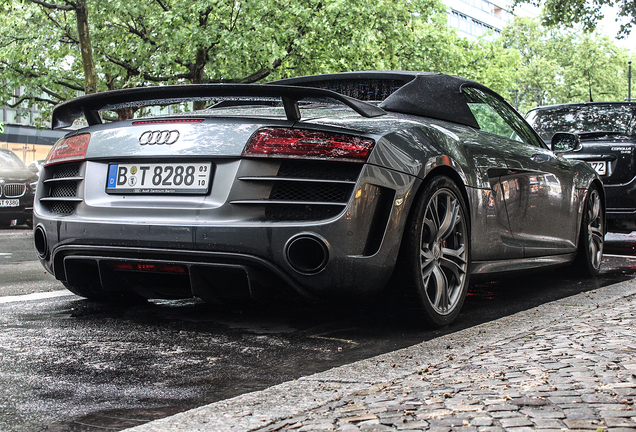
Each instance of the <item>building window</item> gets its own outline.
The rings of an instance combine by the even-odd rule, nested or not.
[[[500,34],[500,30],[492,26],[453,10],[449,15],[449,25],[468,35],[475,37],[481,36],[491,31],[496,35]]]

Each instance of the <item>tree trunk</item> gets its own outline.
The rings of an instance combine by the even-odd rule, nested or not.
[[[194,76],[192,80],[192,84],[199,84],[204,83],[204,74],[207,57],[207,54],[203,48],[199,48],[197,51],[195,63],[194,68]],[[206,105],[206,101],[193,101],[193,110],[200,110],[204,109]]]
[[[85,77],[85,93],[88,94],[97,92],[97,80],[92,47],[90,39],[88,20],[88,12],[86,2],[86,0],[77,0],[75,12],[76,12],[77,27],[83,66]]]

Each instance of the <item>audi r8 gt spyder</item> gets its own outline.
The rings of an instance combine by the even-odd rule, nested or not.
[[[369,71],[291,78],[260,85],[184,85],[118,90],[83,96],[58,105],[53,112],[53,128],[66,127],[83,114],[90,126],[68,134],[55,144],[43,166],[35,203],[34,244],[42,264],[73,293],[98,301],[124,301],[131,298],[200,298],[206,301],[285,298],[296,293],[311,299],[365,298],[387,287],[411,288],[421,301],[424,320],[437,327],[454,320],[462,307],[470,277],[574,264],[584,275],[596,275],[601,263],[604,233],[604,190],[597,173],[586,163],[561,157],[580,145],[575,134],[556,134],[549,149],[531,127],[498,94],[471,80],[435,73]],[[100,113],[153,104],[162,105],[204,100],[210,103],[207,109],[106,123]]]
[[[539,107],[529,111],[525,117],[547,143],[555,132],[570,132],[579,135],[582,144],[580,149],[566,153],[562,156],[567,159],[575,159],[587,161],[595,168],[604,184],[606,194],[607,220],[608,229],[617,232],[631,232],[636,230],[636,102],[592,102],[588,103],[576,103]]]
[[[0,227],[8,227],[14,220],[17,226],[25,224],[32,226],[33,203],[35,190],[37,184],[38,176],[29,170],[18,156],[10,150],[0,149]]]

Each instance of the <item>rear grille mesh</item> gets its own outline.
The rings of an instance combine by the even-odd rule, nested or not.
[[[49,191],[49,197],[77,197],[77,182],[71,181],[59,181],[61,182],[51,184]]]
[[[257,206],[264,208],[264,218],[269,221],[277,222],[288,221],[314,221],[332,218],[344,211],[354,191],[355,185],[362,169],[363,165],[359,163],[320,161],[285,160],[280,162],[276,176],[270,177],[241,177],[241,180],[261,186],[266,185],[272,186],[266,199],[256,200],[233,200],[233,204]]]
[[[82,201],[79,192],[79,185],[82,180],[81,171],[82,167],[80,163],[70,163],[66,164],[60,164],[45,168],[43,173],[44,177],[44,183],[43,196],[39,199],[43,207],[52,213],[63,216],[73,214],[78,203]]]
[[[346,184],[324,184],[311,182],[311,183],[282,182],[275,184],[270,195],[270,199],[274,200],[295,201],[316,201],[334,203],[345,203],[347,202],[354,185]]]
[[[317,179],[324,180],[333,180],[356,181],[359,175],[361,168],[359,164],[334,163],[322,162],[311,162],[297,161],[293,162],[287,161],[281,164],[277,177],[292,178]]]

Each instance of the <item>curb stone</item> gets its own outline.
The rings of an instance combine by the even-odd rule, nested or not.
[[[295,430],[386,431],[429,430],[435,432],[461,431],[466,432],[522,432],[539,429],[543,432],[574,430],[621,432],[636,432],[636,411],[632,411],[636,392],[636,329],[633,325],[636,302],[630,305],[632,297],[636,298],[636,280],[630,280],[546,304],[464,330],[402,349],[208,405],[132,428],[127,432],[190,431],[222,431],[229,432]],[[576,347],[585,348],[576,339],[580,335],[584,344],[611,347],[615,351],[627,341],[632,344],[624,354],[608,351],[605,357],[593,356]],[[557,357],[575,351],[576,355],[566,364]],[[595,375],[590,373],[590,368],[599,363],[603,369]],[[578,365],[579,357],[588,363]]]

